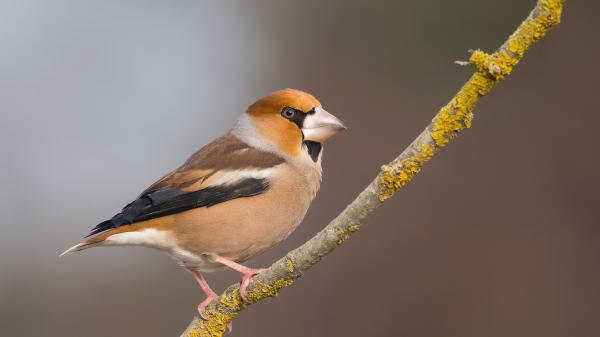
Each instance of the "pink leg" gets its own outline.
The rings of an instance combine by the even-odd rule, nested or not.
[[[199,313],[201,317],[205,318],[203,315],[206,309],[206,306],[219,297],[210,287],[206,281],[203,277],[200,272],[196,271],[192,271],[193,275],[200,286],[205,293],[207,297],[203,302],[199,304],[198,309]]]
[[[255,269],[244,266],[233,261],[219,256],[215,256],[215,261],[231,268],[241,273],[242,275],[242,279],[240,287],[240,294],[243,300],[247,303],[249,302],[247,298],[247,288],[251,277],[265,270],[264,268],[259,268]]]

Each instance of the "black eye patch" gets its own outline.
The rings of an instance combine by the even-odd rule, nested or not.
[[[298,126],[298,128],[302,129],[303,124],[304,120],[308,114],[300,110],[289,107],[286,107],[282,109],[281,115]],[[310,111],[313,112],[314,109]]]

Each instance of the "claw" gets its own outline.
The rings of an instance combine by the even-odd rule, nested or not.
[[[251,268],[246,268],[248,269],[241,273],[243,274],[240,286],[240,295],[242,299],[245,303],[249,303],[247,296],[248,295],[247,290],[250,280],[253,276],[262,272],[267,269],[263,268],[259,268],[255,269]]]
[[[199,314],[202,319],[206,320],[209,318],[204,315],[204,314],[206,310],[206,307],[214,300],[219,298],[219,296],[215,294],[212,294],[214,295],[208,297],[202,302],[198,305],[198,310]]]

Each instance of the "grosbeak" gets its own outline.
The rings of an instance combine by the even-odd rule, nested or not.
[[[262,271],[239,264],[262,253],[288,237],[301,222],[319,188],[322,174],[321,164],[324,141],[346,128],[340,120],[323,109],[319,101],[309,94],[298,90],[282,89],[258,100],[245,111],[231,130],[194,153],[185,163],[153,184],[112,218],[95,226],[84,241],[67,250],[64,254],[98,246],[139,245],[163,250],[181,265],[191,272],[208,297],[197,307],[201,315],[206,306],[218,296],[208,285],[200,272],[212,272],[228,267],[242,273],[240,292],[243,299],[247,299],[247,286],[251,277]]]

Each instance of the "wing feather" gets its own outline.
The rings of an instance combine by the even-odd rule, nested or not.
[[[88,237],[110,229],[181,212],[200,207],[208,207],[237,198],[255,196],[268,190],[270,173],[272,168],[284,162],[282,158],[272,153],[262,151],[249,146],[231,134],[226,134],[204,147],[189,158],[181,167],[162,178],[147,189],[135,200],[124,207],[122,211],[109,220],[103,222],[94,227]]]

